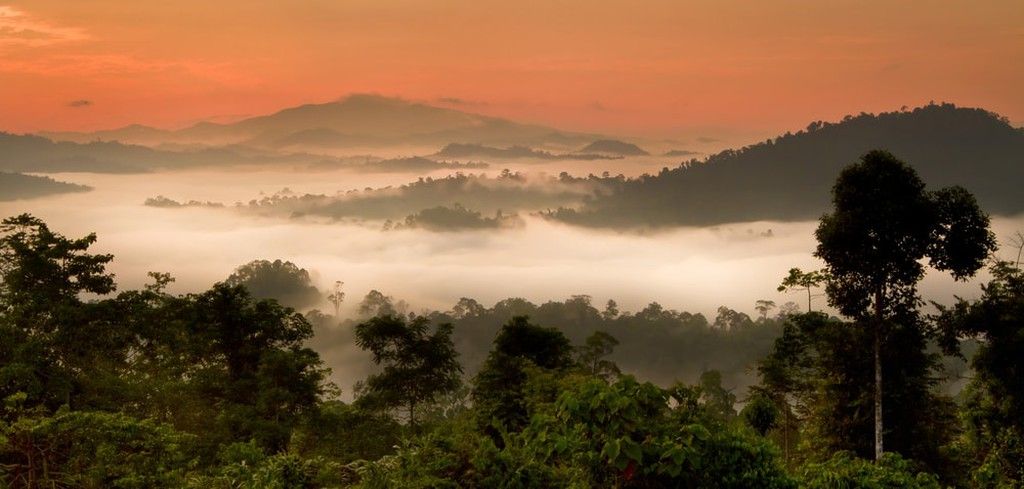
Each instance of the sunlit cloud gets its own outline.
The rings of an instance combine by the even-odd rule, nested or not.
[[[36,18],[21,10],[8,6],[0,6],[0,47],[40,47],[69,42],[89,39],[88,35],[82,28],[58,26]]]
[[[50,76],[121,76],[145,73],[155,74],[186,75],[194,79],[206,80],[230,86],[245,86],[256,82],[256,79],[244,75],[234,68],[233,63],[221,62],[207,62],[199,60],[181,60],[147,59],[121,54],[86,54],[65,54],[9,60],[0,65],[0,73],[32,74]]]

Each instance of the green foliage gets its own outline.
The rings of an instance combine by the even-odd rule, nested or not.
[[[810,489],[938,489],[942,487],[935,475],[915,470],[910,462],[895,454],[887,453],[877,463],[857,458],[846,452],[839,452],[825,462],[807,464],[801,469],[800,488]]]
[[[961,300],[954,308],[942,309],[937,321],[947,350],[958,354],[958,338],[966,335],[983,339],[971,362],[974,377],[963,396],[964,400],[962,412],[965,428],[962,444],[966,455],[977,469],[973,477],[980,487],[1013,487],[1024,482],[1024,404],[1024,325],[1024,275],[1017,263],[996,262],[991,269],[993,279],[983,287],[983,295],[978,301],[970,302]]]
[[[800,436],[804,439],[802,456],[814,460],[823,459],[838,451],[850,451],[862,457],[873,457],[873,414],[870,408],[873,402],[873,376],[872,359],[867,354],[873,341],[871,331],[819,313],[791,316],[783,336],[777,340],[772,352],[759,365],[762,383],[758,391],[770,398],[783,414],[783,430],[800,429]],[[883,392],[885,418],[891,421],[886,432],[887,449],[917,460],[934,472],[948,474],[956,470],[943,447],[949,444],[956,430],[956,420],[952,401],[936,392],[939,364],[937,356],[926,351],[925,337],[919,328],[895,327],[888,334],[889,347],[884,352],[883,363],[886,380]],[[780,434],[782,445],[796,446],[792,439],[797,433],[788,431]]]
[[[695,408],[687,403],[675,402],[676,408],[670,407],[671,392],[626,376],[611,384],[595,379],[572,382],[562,391],[551,409],[534,415],[528,428],[509,439],[508,446],[522,445],[553,466],[573,467],[583,471],[588,486],[647,487],[791,487],[792,483],[777,464],[773,450],[761,441],[730,429],[712,428],[694,420],[707,417],[690,411]]]
[[[63,487],[94,488],[171,488],[182,487],[186,475],[195,463],[188,449],[195,437],[176,431],[168,425],[148,420],[141,420],[119,413],[76,411],[63,408],[53,414],[23,413],[12,422],[0,424],[0,479],[10,488]]]
[[[764,394],[759,393],[751,397],[740,413],[743,420],[761,436],[766,436],[768,432],[778,426],[780,414],[779,410],[775,403]]]
[[[494,348],[475,379],[475,385],[472,396],[481,426],[494,426],[504,430],[517,430],[528,422],[530,414],[527,408],[526,388],[529,368],[534,367],[544,370],[563,371],[574,365],[571,343],[560,331],[531,324],[526,317],[517,316],[504,325],[494,341]]]
[[[355,332],[358,346],[371,352],[375,363],[384,367],[382,372],[370,376],[366,381],[359,400],[362,405],[391,409],[400,406],[405,406],[409,425],[416,426],[416,406],[432,403],[438,396],[456,390],[461,384],[460,375],[462,371],[451,338],[452,324],[439,324],[432,333],[429,319],[420,316],[408,323],[402,318],[393,316],[378,316],[356,326]]]
[[[399,445],[402,428],[393,418],[375,411],[361,409],[355,406],[333,400],[321,403],[316,411],[307,416],[293,434],[289,446],[290,450],[306,458],[319,457],[327,458],[342,463],[348,463],[360,459],[375,460],[392,452],[394,446]]]
[[[0,398],[19,392],[26,393],[28,406],[43,405],[53,409],[69,402],[84,380],[83,371],[97,363],[104,364],[115,363],[120,359],[116,351],[124,346],[126,337],[96,319],[97,308],[82,302],[78,295],[85,293],[104,295],[115,290],[113,278],[104,268],[113,256],[89,254],[88,249],[96,240],[94,233],[78,239],[70,239],[52,231],[41,219],[25,214],[5,219],[0,224],[0,353]]]
[[[316,353],[302,345],[312,334],[311,327],[302,316],[271,301],[255,301],[243,287],[217,284],[209,292],[186,297],[178,310],[186,335],[185,353],[196,361],[183,372],[186,390],[202,396],[189,423],[219,443],[231,440],[254,438],[271,451],[283,449],[289,440],[291,431],[305,414],[314,408],[326,389],[325,380],[327,372]]]
[[[0,394],[23,393],[22,408],[52,411],[63,405],[75,410],[119,411],[138,418],[150,418],[172,424],[176,429],[196,435],[196,453],[210,455],[220,443],[253,439],[270,450],[284,449],[298,421],[330,391],[319,355],[302,345],[312,334],[311,326],[298,314],[271,301],[254,300],[245,287],[217,284],[207,292],[178,297],[167,295],[163,290],[172,280],[168,274],[152,274],[155,283],[139,291],[129,291],[107,299],[85,302],[78,296],[83,293],[104,294],[114,291],[113,277],[104,270],[111,257],[87,253],[96,236],[70,240],[50,231],[43,222],[28,215],[4,220],[0,242],[0,359]]]
[[[328,461],[319,457],[301,458],[293,454],[280,453],[273,455],[266,455],[255,442],[248,443],[236,443],[224,446],[218,454],[218,464],[212,474],[193,476],[186,487],[197,489],[312,489],[328,486],[336,486],[344,481],[340,464]]]

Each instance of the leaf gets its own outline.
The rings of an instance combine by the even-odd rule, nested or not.
[[[626,456],[635,461],[639,462],[642,460],[643,456],[642,450],[640,445],[634,441],[628,438],[621,439],[622,446],[622,450]]]
[[[619,440],[612,440],[604,445],[603,453],[608,459],[614,461],[618,456],[620,452],[620,444]]]

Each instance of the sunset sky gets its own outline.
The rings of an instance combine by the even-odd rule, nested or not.
[[[1018,125],[1024,121],[1024,0],[917,1],[865,0],[806,1],[772,0],[656,1],[544,0],[540,1],[424,0],[186,0],[141,2],[134,0],[0,0],[0,131],[104,129],[135,123],[174,128],[204,120],[229,121],[302,103],[330,101],[349,93],[370,92],[573,129],[665,137],[698,127],[774,132],[800,128],[811,120],[918,105],[934,100],[987,108],[1007,116]]]

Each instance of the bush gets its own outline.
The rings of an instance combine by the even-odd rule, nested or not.
[[[941,489],[936,475],[914,470],[910,463],[895,453],[886,453],[878,463],[858,458],[847,452],[839,452],[823,463],[808,463],[802,468],[800,480],[802,488],[811,489]]]
[[[192,443],[194,437],[176,431],[169,426],[149,420],[142,420],[118,413],[72,411],[63,408],[52,415],[25,415],[8,424],[0,425],[0,463],[4,482],[10,487],[147,488],[177,488],[183,485],[186,472],[194,465],[185,448]]]

